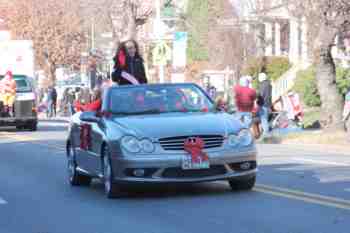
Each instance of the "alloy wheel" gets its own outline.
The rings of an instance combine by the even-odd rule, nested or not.
[[[108,156],[106,155],[105,154],[103,161],[104,159],[104,184],[106,193],[110,193],[111,189],[111,168]]]

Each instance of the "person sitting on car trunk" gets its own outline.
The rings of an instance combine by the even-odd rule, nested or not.
[[[128,40],[127,42],[121,43],[119,47],[116,55],[114,59],[115,63],[114,70],[112,74],[112,80],[119,85],[133,85],[146,84],[148,83],[145,72],[144,63],[143,59],[139,53],[139,49],[136,41],[132,40]]]
[[[13,106],[15,101],[16,95],[16,82],[13,78],[12,72],[10,71],[8,71],[5,75],[4,79],[2,80],[1,81],[1,90],[2,99],[5,111],[5,112],[11,116],[13,116]]]

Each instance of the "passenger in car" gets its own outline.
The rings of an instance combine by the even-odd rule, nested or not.
[[[169,111],[186,111],[185,104],[185,98],[182,91],[176,90],[178,91],[173,91],[169,92],[167,96],[169,105]]]
[[[79,102],[78,101],[75,105],[76,110],[79,111],[83,111],[81,112],[87,111],[98,112],[101,110],[102,104],[102,99],[101,90],[98,88],[97,88],[93,91],[92,98],[91,102],[86,104],[82,104]]]

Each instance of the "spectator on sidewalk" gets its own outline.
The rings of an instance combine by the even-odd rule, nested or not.
[[[235,100],[238,111],[241,119],[247,117],[249,118],[247,119],[252,119],[252,114],[254,107],[255,101],[257,97],[256,91],[252,88],[250,88],[250,81],[248,80],[252,80],[248,77],[245,76],[241,77],[239,85],[236,86],[234,90],[235,94]]]
[[[47,117],[49,118],[56,117],[57,101],[57,92],[53,85],[48,88],[48,93],[47,108],[48,106],[47,113]]]
[[[112,74],[112,80],[119,85],[134,85],[145,84],[148,82],[146,77],[143,59],[140,55],[138,45],[135,40],[128,40],[127,42],[121,43],[119,47],[116,55],[114,59],[115,63],[114,70]]]
[[[51,118],[52,116],[53,108],[52,110],[53,104],[53,95],[52,86],[49,86],[47,93],[47,118]]]
[[[347,121],[346,120],[350,121],[350,88],[349,90],[345,97],[345,101],[343,115],[343,121]]]
[[[55,117],[57,116],[57,97],[58,97],[56,88],[53,85],[51,88],[52,107],[52,116]]]
[[[269,116],[271,112],[272,102],[272,87],[271,83],[268,79],[267,75],[264,73],[260,73],[258,78],[259,82],[259,91],[260,101],[259,101],[261,105],[259,109],[259,113],[258,114],[261,120],[261,124],[263,129],[263,137],[267,137],[268,136],[270,131],[269,122]]]

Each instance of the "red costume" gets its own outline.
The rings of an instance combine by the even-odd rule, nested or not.
[[[243,112],[252,112],[254,108],[255,101],[257,97],[256,91],[253,89],[248,87],[236,86],[234,90],[235,92],[236,105],[238,109],[238,111]]]
[[[102,101],[99,99],[97,100],[96,100],[90,103],[84,105],[79,102],[75,103],[75,108],[76,106],[77,111],[88,111],[97,112],[101,110],[102,105]]]

